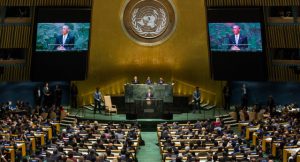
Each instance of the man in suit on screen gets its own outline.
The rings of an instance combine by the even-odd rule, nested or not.
[[[248,41],[247,36],[240,34],[240,26],[236,25],[233,25],[232,29],[233,35],[232,34],[229,38],[228,47],[229,50],[236,51],[244,50],[248,48]]]
[[[63,25],[62,28],[61,32],[62,34],[57,36],[56,39],[54,49],[55,50],[63,51],[68,50],[72,50],[74,47],[75,41],[75,37],[70,34],[70,29],[68,25]]]

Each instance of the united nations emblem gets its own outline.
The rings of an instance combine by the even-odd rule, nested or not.
[[[142,37],[147,38],[153,38],[157,37],[163,33],[167,27],[167,22],[168,18],[164,9],[161,8],[160,7],[158,11],[156,8],[152,8],[152,7],[147,6],[141,9],[137,8],[135,8],[131,16],[132,24],[132,30],[137,34]]]
[[[174,31],[175,27],[176,20],[174,8],[172,4],[169,0],[128,0],[126,3],[124,8],[122,12],[122,24],[123,28],[129,37],[139,44],[146,45],[156,45],[161,43],[165,41],[171,34]]]

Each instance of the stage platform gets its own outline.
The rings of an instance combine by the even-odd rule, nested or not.
[[[156,128],[156,125],[163,122],[181,122],[192,121],[209,119],[214,120],[216,116],[223,115],[228,113],[222,109],[217,108],[209,110],[202,110],[200,115],[198,111],[194,113],[193,112],[183,113],[173,114],[172,119],[134,119],[132,120],[126,119],[126,114],[118,114],[112,113],[111,115],[107,114],[105,114],[102,110],[102,113],[96,112],[96,115],[92,110],[85,108],[68,108],[67,111],[69,112],[70,116],[75,117],[80,121],[81,120],[88,120],[102,122],[114,122],[116,123],[121,122],[125,122],[136,121],[143,125],[143,128],[150,128],[150,130],[153,130],[153,128]]]
[[[120,114],[112,113],[111,115],[103,113],[103,110],[101,114],[97,111],[95,115],[92,110],[85,108],[69,108],[67,110],[72,117],[76,117],[79,121],[84,120],[88,120],[102,122],[115,122],[113,123],[125,122],[136,121],[142,125],[143,131],[151,131],[155,130],[157,124],[164,122],[181,122],[192,121],[209,119],[214,120],[216,115],[217,116],[225,114],[229,114],[227,112],[222,109],[217,108],[209,110],[202,110],[200,115],[198,111],[194,113],[193,112],[183,113],[173,114],[173,118],[171,119],[134,119],[132,120],[126,119],[126,114]]]
[[[167,119],[150,119],[152,118],[146,119],[134,119],[134,121],[158,121],[162,122],[167,121],[183,121],[192,120],[190,121],[198,120],[211,119],[215,119],[215,116],[223,115],[229,113],[223,110],[224,109],[214,108],[216,109],[206,110],[202,110],[200,114],[199,111],[198,111],[194,113],[193,112],[173,114],[173,119],[165,120]],[[84,108],[80,108],[76,109],[74,108],[70,108],[66,110],[71,114],[69,115],[75,116],[81,119],[86,120],[108,121],[119,121],[119,122],[123,121],[127,121],[129,119],[126,119],[126,114],[123,113],[121,114],[112,113],[111,115],[107,114],[105,114],[102,110],[102,113],[96,112],[96,114],[92,111],[88,109]]]

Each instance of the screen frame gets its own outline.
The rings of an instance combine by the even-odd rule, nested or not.
[[[234,7],[223,8],[217,7],[213,7],[211,8],[207,8],[207,30],[209,53],[211,52],[211,46],[210,42],[209,23],[226,23],[230,22],[235,23],[251,23],[255,22],[260,23],[261,27],[261,33],[262,49],[261,53],[265,53],[265,24],[263,20],[263,16],[262,9],[259,7],[238,7],[240,8]],[[256,10],[260,11],[253,14],[242,14],[243,18],[239,18],[241,17],[234,15],[236,14],[228,14],[228,12],[234,10],[236,10],[243,13],[248,11],[249,12],[252,10]],[[233,53],[240,52],[238,51],[230,51]],[[226,15],[226,17],[222,17],[219,15]],[[220,13],[215,13],[218,12]]]
[[[32,52],[30,80],[35,81],[57,81],[86,80],[88,72],[89,55],[91,43],[91,35],[92,23],[91,19],[92,9],[88,7],[69,7],[61,6],[53,8],[42,6],[44,7],[37,7],[35,11],[35,16],[34,25],[32,33]],[[75,50],[69,51],[36,51],[37,31],[37,23],[90,23],[89,35],[88,46],[88,50],[83,50],[79,51]],[[43,69],[47,72],[51,73],[49,76],[43,73]],[[52,64],[48,63],[52,61]]]
[[[267,74],[266,57],[265,30],[265,26],[262,7],[208,7],[206,11],[207,19],[207,34],[208,50],[210,61],[210,72],[212,80],[229,81],[247,81],[245,80],[254,81],[263,81],[267,80],[268,72]],[[211,48],[209,28],[208,23],[227,23],[229,22],[240,23],[247,23],[259,22],[261,26],[261,33],[262,51],[255,52],[245,51],[228,51],[224,52],[216,51],[212,51]],[[238,76],[239,72],[237,70],[243,71],[238,67],[243,65],[238,63],[234,66],[234,65],[228,63],[233,61],[231,60],[241,60],[245,62],[246,58],[254,59],[250,61],[256,61],[262,69],[259,69],[259,75],[255,76],[254,74],[251,76],[244,75]],[[227,66],[223,69],[217,66],[215,61],[216,59],[223,60],[224,66],[226,61],[228,65],[233,66],[229,68]],[[236,74],[231,73],[230,77],[220,73],[221,69],[226,71],[225,68],[233,70]],[[248,67],[244,68],[248,72],[252,70]],[[253,66],[254,68],[258,68],[254,65]],[[219,72],[218,74],[215,72]]]
[[[36,51],[37,33],[38,28],[37,27],[39,23],[89,23],[90,25],[88,43],[88,50],[80,50],[80,52],[85,52],[89,53],[90,46],[91,40],[91,30],[92,26],[91,15],[91,8],[81,7],[76,8],[72,7],[65,7],[61,6],[61,7],[52,8],[46,7],[38,7],[36,10],[34,28],[33,32],[32,51],[33,54],[42,53],[62,53],[60,52],[67,53],[73,53],[78,50],[66,51]],[[75,16],[71,16],[69,15],[63,18],[62,19],[60,14],[59,16],[60,10],[66,10],[72,12],[72,14],[77,13],[81,13],[77,11],[85,11],[90,13],[78,14]],[[54,14],[52,17],[48,17],[50,16],[44,13],[47,13],[50,12]],[[40,12],[40,10],[44,11],[45,12]],[[58,10],[55,12],[53,11]]]

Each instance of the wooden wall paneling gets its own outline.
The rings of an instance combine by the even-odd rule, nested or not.
[[[279,66],[275,66],[274,70],[274,74],[275,74],[274,80],[279,80],[280,76],[279,69],[280,67]]]
[[[285,43],[286,43],[284,47],[289,48],[291,48],[292,41],[291,38],[291,34],[292,30],[291,26],[287,26],[283,27],[288,31],[291,31],[289,32],[284,32],[284,35],[281,36],[285,38]]]
[[[280,73],[279,71],[280,76],[279,81],[283,81],[285,77],[284,72],[284,68],[285,67],[281,66],[279,68]]]
[[[19,37],[22,35],[22,28],[21,30],[20,26],[15,26],[14,28],[14,32],[12,33],[13,39],[12,47],[16,48],[20,48],[21,44],[21,39],[23,38]]]
[[[3,27],[4,26],[0,25],[0,48],[3,40],[2,36],[3,34],[2,30],[3,32]]]
[[[30,44],[29,40],[31,35],[30,33],[31,27],[32,26],[26,25],[4,25],[0,27],[1,29],[1,37],[0,48],[28,48]]]
[[[294,74],[292,70],[288,68],[285,68],[285,72],[286,72],[288,77],[286,78],[289,80],[294,80]]]
[[[279,66],[278,65],[276,70],[278,71],[276,73],[278,74],[276,79],[279,81],[281,80],[281,75],[282,75],[281,71],[281,67]]]
[[[11,78],[11,80],[15,81],[16,80],[20,80],[20,77],[22,76],[18,75],[20,72],[20,70],[19,65],[14,65],[12,66],[13,68],[13,74]]]
[[[8,72],[4,74],[7,76],[5,76],[5,80],[12,80],[10,79],[13,72],[11,66],[6,66],[6,67],[8,70]]]
[[[35,6],[67,6],[84,7],[92,7],[92,4],[93,0],[36,0],[35,2]]]
[[[297,29],[296,25],[292,25],[291,27],[290,25],[291,32],[288,32],[290,36],[288,37],[291,39],[288,39],[290,43],[290,48],[295,48],[299,46],[296,44],[300,43],[298,42],[296,37],[298,32]]]
[[[4,68],[4,72],[2,76],[4,77],[2,77],[4,81],[5,81],[7,74],[8,72],[9,74],[9,70],[5,65]]]

